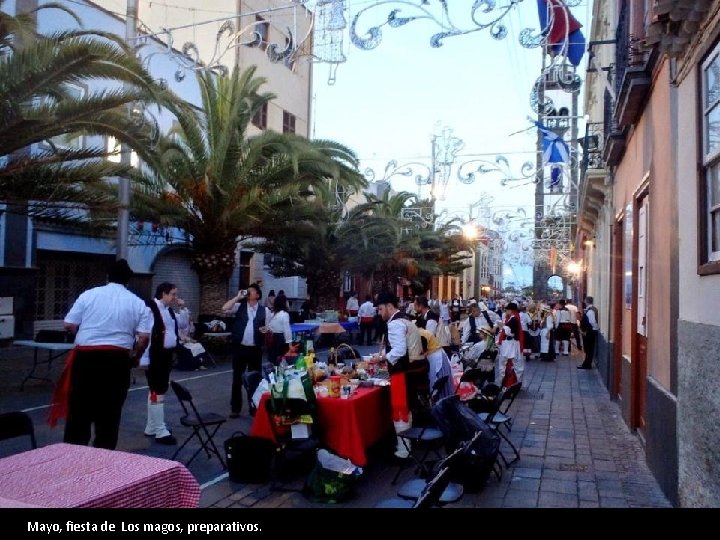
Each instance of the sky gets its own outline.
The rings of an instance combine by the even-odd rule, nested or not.
[[[519,175],[523,162],[535,160],[536,130],[526,130],[531,124],[530,92],[541,68],[541,49],[524,49],[517,39],[523,28],[540,31],[536,1],[523,0],[503,18],[509,33],[504,40],[494,40],[487,29],[466,35],[447,38],[439,49],[430,47],[430,38],[439,28],[434,22],[417,20],[398,28],[383,27],[382,41],[377,48],[367,51],[354,47],[345,33],[344,48],[347,61],[338,66],[335,84],[328,84],[329,64],[316,64],[314,72],[314,104],[311,137],[336,139],[355,150],[361,160],[362,171],[369,166],[381,177],[388,161],[395,160],[400,164],[416,161],[430,163],[433,134],[448,128],[465,143],[456,161],[444,200],[437,203],[437,211],[447,210],[447,214],[468,216],[469,206],[482,198],[492,196],[491,209],[524,207],[530,216],[534,202],[534,185],[501,187],[499,174],[480,175],[470,186],[463,184],[455,177],[458,166],[475,159],[494,161],[496,155],[507,156],[512,174]],[[392,9],[401,8],[404,16],[418,14],[417,9],[402,2],[386,2],[369,10],[358,22],[358,33],[385,19]],[[470,13],[471,2],[449,2],[451,19],[458,27],[473,28]],[[506,279],[522,286],[531,284],[532,268],[506,265]],[[582,3],[570,9],[582,24],[585,37],[589,36],[590,5]],[[390,182],[394,190],[419,193],[413,177],[393,177]],[[366,1],[346,2],[351,14],[371,3]],[[424,186],[421,194],[427,198],[430,189]],[[437,6],[438,1],[429,1],[430,7]]]

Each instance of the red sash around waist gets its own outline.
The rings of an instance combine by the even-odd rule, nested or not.
[[[51,428],[55,427],[59,419],[66,418],[67,414],[73,362],[78,351],[104,351],[117,350],[128,351],[121,347],[109,345],[98,345],[96,346],[77,346],[69,351],[64,368],[54,390],[48,414],[48,423]]]
[[[407,396],[406,381],[404,372],[390,374],[390,382],[391,404],[393,419],[394,422],[402,421],[403,422],[408,422],[409,416],[409,410]]]

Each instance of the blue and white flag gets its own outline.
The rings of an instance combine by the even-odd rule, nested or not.
[[[561,136],[546,127],[540,121],[534,121],[535,124],[542,135],[543,139],[543,163],[568,163],[570,154],[568,145]]]

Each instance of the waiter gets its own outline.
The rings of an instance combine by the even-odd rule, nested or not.
[[[126,260],[120,259],[112,264],[108,273],[108,284],[88,290],[80,295],[64,319],[64,326],[67,331],[76,333],[75,348],[69,355],[64,372],[53,399],[50,421],[51,425],[68,410],[63,442],[87,446],[91,437],[91,428],[94,423],[95,437],[92,445],[99,448],[116,449],[122,408],[130,385],[131,370],[148,345],[152,323],[152,318],[145,302],[125,288],[133,274]]]
[[[386,361],[391,375],[390,384],[393,421],[396,435],[410,428],[412,423],[408,398],[414,394],[406,378],[406,373],[409,368],[412,354],[423,351],[419,333],[416,326],[409,321],[397,308],[398,298],[390,292],[383,292],[378,295],[377,303],[378,313],[387,324],[387,333],[385,341],[385,351],[380,355],[374,355],[373,361]],[[409,449],[402,439],[398,437],[395,454],[398,459],[409,459]],[[414,332],[410,333],[413,328]]]
[[[150,344],[141,360],[140,365],[146,367],[146,375],[149,389],[147,422],[144,433],[149,437],[154,437],[156,442],[167,445],[173,445],[178,443],[167,427],[164,418],[164,399],[169,387],[169,379],[173,364],[173,355],[179,341],[178,324],[171,305],[177,299],[177,289],[175,284],[164,282],[156,287],[155,297],[147,302],[153,316],[153,327],[151,335]]]

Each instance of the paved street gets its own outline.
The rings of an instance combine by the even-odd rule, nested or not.
[[[555,363],[529,362],[525,372],[525,387],[510,411],[515,419],[510,437],[521,450],[521,460],[505,472],[500,483],[492,476],[482,493],[466,494],[454,507],[670,507],[648,470],[638,438],[629,432],[621,417],[618,406],[610,400],[596,371],[576,370],[580,357],[562,357]],[[27,349],[10,347],[0,349],[0,410],[27,410],[35,422],[40,446],[62,441],[62,426],[50,431],[44,420],[52,388],[47,381],[29,380],[23,393],[17,389],[33,360]],[[189,468],[203,486],[201,507],[323,507],[308,501],[300,493],[271,491],[268,486],[234,484],[228,480],[218,462],[199,455]],[[125,406],[118,450],[169,458],[176,448],[159,445],[143,436],[147,395],[144,378],[139,371]],[[224,414],[229,412],[230,366],[228,357],[218,357],[218,367],[200,372],[173,372],[172,379],[184,382],[201,408]],[[380,445],[374,451],[353,499],[337,506],[354,507],[373,507],[379,500],[394,496],[396,487],[389,484],[397,468],[387,459],[388,445]],[[166,417],[181,441],[188,432],[179,425],[180,407],[174,395],[168,395]],[[225,424],[215,439],[220,443],[237,430],[249,431],[251,420],[246,411],[242,416]],[[0,456],[16,449],[14,441],[0,445]],[[50,373],[53,380],[59,375],[61,364],[55,363]],[[412,477],[412,468],[407,468],[400,481]],[[187,458],[193,453],[184,451],[178,459]],[[360,353],[369,353],[371,348],[359,347]]]

